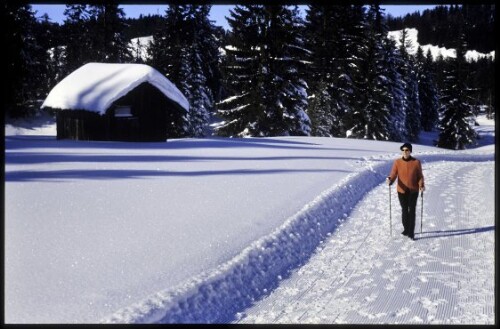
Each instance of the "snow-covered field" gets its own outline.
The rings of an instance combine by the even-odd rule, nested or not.
[[[424,195],[423,234],[416,234],[417,241],[403,240],[395,189],[392,196],[392,237],[389,228],[388,189],[384,181],[401,143],[306,137],[228,139],[218,138],[171,140],[164,143],[81,142],[55,140],[55,127],[47,122],[35,128],[26,124],[5,125],[5,323],[181,322],[352,323],[435,323],[490,324],[494,321],[494,140],[494,123],[484,119],[477,128],[483,136],[480,147],[466,151],[447,151],[427,145],[413,145],[414,156],[422,160],[428,187]]]
[[[394,224],[391,237],[388,216],[388,188],[382,184],[374,189],[358,203],[349,217],[327,240],[323,242],[308,263],[282,282],[276,290],[252,308],[241,313],[239,323],[294,323],[431,324],[493,324],[495,315],[494,276],[494,186],[491,182],[495,169],[491,162],[473,162],[449,161],[428,163],[425,168],[428,192],[424,192],[423,228],[420,234],[421,208],[419,208],[415,242],[400,234],[403,229],[400,221],[398,200],[393,194]]]

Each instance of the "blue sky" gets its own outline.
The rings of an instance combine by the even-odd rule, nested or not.
[[[127,17],[132,18],[139,17],[140,14],[146,15],[151,14],[158,14],[163,15],[168,5],[142,5],[122,5]],[[52,4],[48,5],[35,4],[37,5],[32,5],[33,10],[37,11],[36,17],[39,17],[46,13],[48,14],[50,19],[55,22],[62,23],[65,18],[63,13],[66,5],[57,4],[57,5]],[[383,5],[386,14],[390,14],[395,17],[402,16],[408,13],[412,13],[416,11],[422,12],[424,10],[433,8],[437,5]],[[216,25],[220,25],[227,29],[228,25],[225,16],[229,16],[229,10],[235,5],[213,5],[212,10],[209,17],[216,22]]]

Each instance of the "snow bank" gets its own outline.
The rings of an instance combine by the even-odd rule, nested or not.
[[[23,119],[25,118],[11,119],[7,121],[9,122],[5,124],[5,136],[23,135],[56,136],[57,134],[57,129],[54,117],[46,113],[42,113],[37,115],[33,118]]]
[[[256,300],[278,285],[280,281],[288,276],[291,270],[306,262],[320,243],[332,233],[348,216],[357,203],[368,192],[383,182],[392,164],[392,160],[387,155],[367,157],[360,172],[349,175],[333,187],[325,191],[282,225],[271,234],[254,242],[240,254],[215,270],[196,277],[174,288],[157,293],[143,301],[120,310],[101,321],[107,323],[226,323],[234,320],[235,314],[248,307]],[[494,161],[494,154],[490,149],[481,151],[445,152],[440,151],[420,153],[416,155],[423,163],[435,161]]]

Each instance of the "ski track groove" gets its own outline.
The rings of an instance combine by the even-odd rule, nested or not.
[[[484,275],[494,273],[494,256],[491,252],[494,241],[494,194],[474,196],[474,201],[480,204],[460,215],[464,218],[457,224],[453,219],[459,218],[456,202],[464,194],[478,184],[487,184],[489,191],[493,191],[491,178],[494,167],[494,153],[466,152],[456,153],[429,152],[420,155],[428,189],[425,194],[423,235],[416,226],[416,242],[400,235],[402,228],[396,191],[392,188],[392,238],[388,233],[387,185],[382,183],[393,162],[385,156],[365,158],[356,162],[354,172],[311,202],[274,232],[253,243],[234,259],[213,270],[201,274],[176,287],[160,292],[102,319],[103,323],[372,323],[407,323],[411,324],[432,323],[492,323],[495,310],[482,302],[493,300],[494,279]],[[453,289],[457,300],[449,319],[442,319],[442,309],[455,299],[449,296],[443,296],[444,286]],[[460,265],[484,266],[481,288],[473,289],[471,282],[476,282],[478,275]],[[474,249],[479,243],[469,244],[469,236],[485,236],[481,249]],[[451,273],[451,277],[415,276],[423,272]],[[467,302],[468,295],[483,295],[481,302]],[[466,180],[462,188],[454,183],[456,171],[460,171],[460,181]],[[443,264],[442,242],[448,250],[446,260],[451,264]],[[463,225],[467,218],[475,219],[474,226]],[[420,207],[417,203],[417,226],[420,220]],[[445,186],[442,181],[452,182]]]
[[[472,323],[491,324],[494,319],[494,255],[491,251],[494,244],[494,186],[489,179],[494,173],[492,162],[476,163],[454,162],[454,170],[447,170],[449,163],[436,162],[423,165],[427,188],[424,194],[423,231],[420,235],[421,196],[417,202],[416,235],[417,241],[412,241],[401,235],[400,208],[395,191],[391,189],[393,237],[389,237],[387,218],[387,186],[383,183],[364,196],[372,202],[359,202],[348,218],[317,250],[309,262],[297,270],[276,289],[245,312],[239,323],[352,323],[375,324],[383,323],[396,324],[468,324]],[[276,310],[280,310],[278,317],[272,317]],[[484,187],[489,191],[488,195],[483,195]],[[373,209],[365,209],[373,204],[377,206]],[[387,253],[387,259],[380,258]]]

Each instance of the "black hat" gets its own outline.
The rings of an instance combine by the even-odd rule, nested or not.
[[[404,143],[400,148],[401,152],[403,149],[403,148],[407,148],[411,151],[409,152],[412,152],[412,145],[409,143]]]

